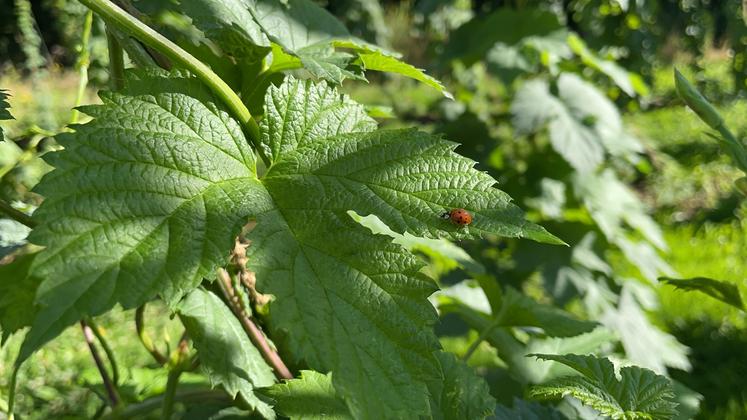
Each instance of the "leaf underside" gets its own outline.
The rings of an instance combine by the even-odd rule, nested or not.
[[[0,89],[0,120],[9,120],[13,118],[9,111],[10,106],[7,100],[8,95],[6,90]],[[0,126],[0,141],[4,141],[4,133],[2,128]]]

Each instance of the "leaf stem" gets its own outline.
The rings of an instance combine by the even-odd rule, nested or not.
[[[145,304],[137,308],[135,314],[135,321],[137,334],[141,342],[146,349],[156,361],[159,365],[163,365],[167,363],[168,359],[158,351],[149,335],[145,332],[144,323],[144,318]]]
[[[127,34],[136,38],[163,55],[173,62],[193,73],[204,83],[220,98],[238,120],[257,151],[268,166],[270,162],[264,155],[260,146],[259,127],[249,111],[235,92],[216,74],[209,67],[180,47],[127,12],[109,0],[79,0],[85,5],[98,14],[106,21],[116,26]]]
[[[168,375],[167,384],[162,403],[162,411],[161,418],[164,420],[168,420],[171,418],[173,411],[173,407],[175,400],[175,396],[179,380],[180,377],[183,371],[180,366],[176,365],[170,370]]]
[[[114,353],[106,338],[103,335],[100,329],[93,319],[89,318],[86,321],[90,327],[97,340],[102,347],[110,363],[111,368],[112,372],[112,381],[114,386],[117,387],[119,383],[119,378],[120,378],[118,366]]]
[[[272,366],[278,379],[293,379],[293,375],[275,350],[271,348],[266,338],[262,332],[241,307],[237,298],[233,290],[231,279],[228,273],[225,269],[221,268],[218,271],[218,283],[223,294],[227,301],[229,306],[241,323],[245,331],[253,343],[261,353],[266,362]]]
[[[88,68],[90,64],[89,42],[91,33],[93,18],[93,13],[90,9],[85,16],[81,38],[81,41],[79,45],[78,57],[75,66],[77,68],[79,75],[79,81],[76,96],[75,103],[70,120],[70,124],[74,124],[78,122],[80,112],[76,108],[81,104],[85,93],[85,89],[88,83]]]
[[[8,216],[12,219],[28,227],[33,229],[38,224],[30,216],[14,208],[10,204],[0,199],[0,213],[3,213]]]
[[[108,48],[109,64],[111,88],[116,91],[121,90],[124,86],[124,65],[123,48],[112,32],[107,27],[106,34]]]
[[[89,348],[97,368],[101,376],[112,407],[117,407],[120,403],[120,399],[118,393],[107,372],[103,362],[94,343],[94,335],[91,329],[85,321],[81,319],[80,324],[83,332],[84,338]]]
[[[508,305],[502,304],[498,314],[495,317],[491,323],[483,329],[477,339],[473,342],[465,353],[462,357],[463,362],[467,362],[480,345],[488,336],[492,331],[502,323]]]

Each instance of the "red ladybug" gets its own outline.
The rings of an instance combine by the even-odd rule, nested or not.
[[[449,219],[453,223],[460,226],[466,226],[472,223],[472,216],[467,210],[460,208],[450,210],[449,212],[443,214],[441,217],[445,219]]]

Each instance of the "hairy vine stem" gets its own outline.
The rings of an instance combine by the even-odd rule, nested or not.
[[[89,40],[90,40],[93,18],[93,12],[89,10],[86,14],[82,31],[80,44],[78,45],[79,51],[75,66],[79,74],[79,81],[76,96],[75,103],[70,120],[70,123],[73,124],[78,122],[80,112],[76,109],[82,102],[86,87],[88,83],[88,70],[90,63]]]
[[[118,364],[115,357],[114,353],[111,347],[98,326],[92,318],[88,318],[86,321],[104,351],[109,361],[112,372],[112,381],[114,386],[117,387],[119,383],[119,377],[120,379]]]
[[[124,86],[124,65],[123,48],[117,39],[109,28],[107,28],[106,33],[109,61],[111,88],[116,91],[121,90]]]
[[[241,306],[234,292],[230,276],[225,269],[221,268],[218,271],[218,284],[230,307],[241,323],[243,328],[254,344],[261,352],[266,362],[272,366],[278,379],[291,379],[294,377],[276,351],[272,349],[263,333],[258,326],[254,323]]]
[[[95,335],[89,325],[82,319],[80,323],[83,333],[86,342],[101,376],[112,407],[117,407],[120,403],[120,398],[114,384],[108,374],[101,358],[95,345],[94,340]]]
[[[0,200],[0,212],[8,216],[12,219],[28,227],[33,229],[38,224],[30,216],[14,208],[8,203],[3,200]]]
[[[269,159],[265,156],[260,146],[259,131],[258,125],[247,108],[236,93],[216,74],[205,64],[171,41],[136,18],[109,0],[79,0],[85,5],[103,18],[106,22],[114,25],[127,34],[139,40],[156,51],[162,54],[174,63],[190,71],[204,83],[222,100],[242,126],[249,139],[265,163],[269,166]]]

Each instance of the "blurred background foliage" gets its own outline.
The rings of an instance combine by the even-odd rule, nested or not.
[[[747,131],[747,32],[740,0],[419,0],[415,1],[333,0],[319,2],[346,23],[354,35],[404,53],[405,60],[441,79],[456,98],[453,102],[424,86],[397,77],[371,76],[369,84],[347,80],[343,90],[378,113],[382,126],[417,126],[462,144],[457,151],[475,160],[479,169],[489,172],[528,214],[570,245],[566,248],[498,238],[459,244],[398,238],[429,261],[428,271],[445,289],[432,298],[443,316],[437,330],[445,348],[467,359],[488,380],[496,400],[509,407],[525,395],[526,387],[559,373],[539,371],[522,356],[547,350],[605,354],[646,367],[675,378],[683,418],[740,419],[747,414],[747,364],[747,329],[745,313],[700,294],[690,294],[659,282],[659,276],[703,276],[733,281],[744,294],[747,254],[743,197],[732,187],[739,174],[693,113],[683,107],[675,92],[672,71],[675,65],[712,100],[741,139]],[[0,197],[27,211],[41,202],[31,189],[49,168],[38,156],[56,147],[51,137],[70,121],[78,80],[75,69],[85,8],[73,0],[0,0],[0,87],[8,89],[14,120],[3,124],[9,141],[0,143]],[[18,409],[34,418],[73,418],[93,416],[101,405],[102,385],[86,352],[78,330],[70,330],[40,352],[21,371]],[[548,337],[529,329],[502,328],[474,349],[482,320],[492,317],[489,302],[499,284],[505,294],[513,288],[534,299],[532,304],[554,306],[603,324],[592,332],[572,338]],[[134,401],[161,391],[166,372],[149,368],[148,358],[135,339],[131,312],[114,312],[99,320],[125,367],[129,398]],[[108,82],[106,43],[102,21],[94,19],[89,87],[84,102],[95,102],[95,90]],[[7,263],[25,243],[26,229],[7,219],[0,219],[0,256]],[[162,308],[151,316],[157,336],[173,345],[180,332]],[[21,338],[16,335],[0,351],[0,388],[6,389],[9,365]],[[568,417],[595,418],[569,399],[558,406]],[[150,23],[178,34],[180,27],[166,16],[150,15]],[[361,223],[385,232],[375,221],[364,218]],[[8,397],[0,390],[0,410]]]

